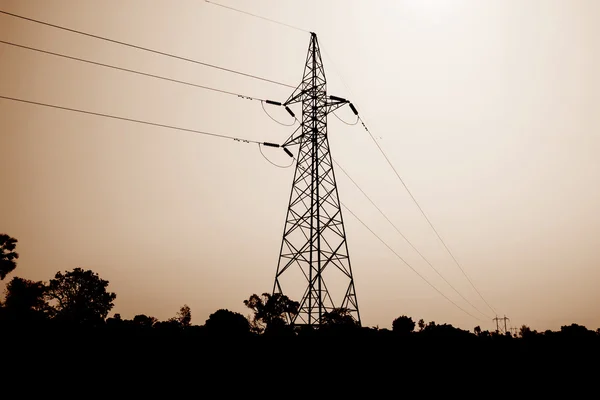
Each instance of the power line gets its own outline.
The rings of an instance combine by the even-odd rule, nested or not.
[[[174,79],[157,75],[120,67],[108,64],[93,61],[58,53],[18,44],[11,42],[0,40],[0,43],[33,51],[55,56],[77,61],[113,69],[149,77],[190,86],[203,89],[217,92],[251,100],[265,101],[265,100],[257,97],[253,97],[237,93],[214,88]]]
[[[224,8],[241,13],[257,18],[264,20],[284,26],[297,30],[308,33],[310,33],[310,31],[301,28],[288,24],[258,15],[232,7],[228,6],[222,4],[207,0],[205,2],[210,4]]]
[[[197,64],[256,79],[291,88],[296,88],[294,86],[261,77],[183,57],[168,53],[104,37],[30,18],[0,10],[0,13],[55,28],[114,43]],[[156,123],[82,110],[31,101],[4,96],[0,96],[3,99],[76,112],[160,127],[196,133],[216,137],[225,138],[248,143],[256,143],[261,144],[261,142],[242,139],[234,137]],[[454,261],[479,295],[490,308],[495,311],[482,296],[452,253],[418,203],[382,149],[364,123],[359,117],[363,125],[411,197]],[[161,79],[233,95],[250,98],[249,96],[244,96],[234,93],[181,81],[117,67],[41,50],[2,41],[2,43],[80,61]],[[306,32],[306,30],[220,4],[205,0],[208,3],[223,7],[255,17]],[[416,270],[405,261],[360,220],[366,227],[416,273],[424,279]],[[463,309],[447,297],[430,283],[425,281],[443,296],[463,311],[475,318],[477,318]],[[358,219],[358,217],[348,209],[348,211]]]
[[[492,318],[480,310],[459,292],[432,264],[412,243],[387,216],[375,203],[354,180],[335,159],[333,161],[337,166],[346,176],[361,192],[371,203],[379,212],[395,229],[400,235],[412,248],[450,287],[464,300],[472,307],[477,311],[487,318]]]
[[[341,117],[340,118],[334,110],[332,113],[338,120],[347,125],[352,126],[356,125],[359,122],[358,115],[356,121],[352,123],[350,123],[344,120]]]
[[[417,206],[419,210],[426,220],[455,263],[459,268],[470,284],[479,296],[492,311],[495,314],[497,314],[495,309],[487,302],[480,292],[475,286],[458,261],[429,219],[422,208],[397,171],[365,123],[364,118],[360,116],[357,116],[363,127],[367,132],[382,154],[413,201]],[[344,80],[341,74],[335,66],[334,61],[324,48],[324,52],[331,61],[335,71],[348,91],[353,96],[352,92]]]
[[[344,204],[340,204],[351,214],[366,228],[381,242],[405,264],[415,273],[430,286],[435,290],[447,300],[459,309],[470,316],[480,321],[484,321],[479,318],[461,307],[448,297],[436,287],[431,283],[404,259],[394,250],[379,236],[357,216]]]
[[[267,161],[274,166],[282,169],[286,169],[292,166],[295,161],[295,158],[293,159],[289,165],[283,165],[277,164],[272,161],[266,156],[262,150],[262,145],[259,143],[258,145],[260,153],[266,161]]]
[[[384,157],[389,165],[392,169],[401,183],[404,187],[411,198],[416,205],[438,238],[445,248],[448,253],[454,261],[468,281],[480,297],[485,303],[493,312],[495,314],[497,314],[495,310],[485,299],[473,283],[449,248],[429,219],[420,205],[409,189],[406,184],[397,171],[379,144],[373,136],[371,132],[367,129],[364,123],[361,119],[365,128],[372,140],[376,145],[381,153]]]
[[[369,134],[372,140],[373,140],[388,163],[392,168],[402,184],[405,188],[435,233],[438,238],[468,281],[488,307],[495,313],[496,313],[495,309],[488,303],[475,286],[462,267],[439,234],[413,195],[408,188],[405,183],[384,152],[366,125],[363,118],[358,116],[357,122],[360,121],[364,128]],[[265,20],[306,32],[310,32],[275,20],[270,19],[231,7],[205,0],[205,2],[223,7],[261,19]],[[337,70],[331,57],[324,48],[323,50],[334,66],[334,69],[350,93],[351,91],[341,75]],[[484,315],[486,314],[483,313],[469,302],[475,309]]]
[[[348,92],[348,93],[352,98],[356,98],[356,97],[350,88],[346,83],[339,69],[336,65],[332,57],[330,56],[325,47],[321,47],[321,48],[326,56],[328,57],[330,62],[333,67],[334,71],[339,77],[342,83]],[[342,120],[342,122],[346,123],[348,125],[356,125],[360,120],[360,119],[357,113],[357,119],[355,123],[351,124],[348,123]],[[364,122],[360,121],[365,129],[367,129]],[[338,116],[334,114],[337,118],[341,120]]]
[[[266,144],[263,142],[245,139],[219,134],[168,125],[139,120],[107,114],[71,108],[50,104],[21,99],[0,95],[0,98],[14,101],[52,108],[70,111],[80,113],[98,116],[120,120],[137,123],[159,127],[194,133],[209,136],[227,139],[247,143]]]
[[[265,101],[261,101],[261,105],[264,112],[269,118],[278,124],[287,127],[292,126],[297,122],[298,122],[297,118],[294,117],[294,119],[291,124],[286,124],[279,121],[269,114],[265,107],[264,108]]]
[[[0,10],[0,13],[51,27],[82,35],[106,41],[141,50],[169,57],[213,68],[251,78],[295,89],[296,87],[291,85],[250,74],[199,61],[152,49],[120,41],[97,35],[77,30],[31,18]]]

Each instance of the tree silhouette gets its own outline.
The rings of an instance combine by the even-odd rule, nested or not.
[[[573,324],[569,325],[561,326],[560,331],[561,336],[567,336],[575,338],[582,338],[591,337],[595,335],[594,331],[588,329],[584,326],[573,323]]]
[[[276,293],[272,295],[268,293],[263,293],[261,298],[255,294],[251,295],[249,299],[243,301],[246,306],[254,311],[253,323],[260,331],[277,330],[285,325],[285,315],[287,314],[292,316],[298,314],[299,303],[290,299],[286,296],[280,293]]]
[[[133,319],[133,324],[138,327],[145,328],[151,328],[158,322],[156,318],[151,316],[149,316],[142,314],[138,314],[140,315],[136,315]],[[120,314],[119,317],[120,319]]]
[[[179,323],[181,327],[189,327],[191,324],[191,311],[190,307],[186,304],[185,305],[181,307],[179,312],[177,313],[176,318],[177,322]]]
[[[401,334],[407,334],[413,332],[415,327],[415,323],[411,317],[405,316],[404,315],[395,319],[392,324],[392,331]]]
[[[15,250],[17,242],[17,239],[13,238],[6,234],[0,234],[0,280],[4,280],[5,277],[16,268],[16,260],[19,256]]]
[[[157,343],[169,345],[182,340],[186,347],[182,354],[189,354],[187,345],[200,345],[199,349],[212,350],[217,338],[226,337],[231,345],[245,338],[253,338],[252,332],[265,333],[256,341],[255,356],[262,356],[260,345],[269,342],[270,337],[290,336],[293,349],[301,349],[303,343],[324,343],[329,353],[337,347],[337,338],[349,337],[372,354],[382,354],[387,360],[396,358],[393,352],[415,347],[436,352],[449,350],[451,356],[497,350],[508,356],[518,354],[523,350],[535,354],[539,351],[556,354],[565,351],[569,353],[591,352],[600,347],[600,329],[592,330],[574,323],[561,326],[559,331],[547,330],[541,334],[525,325],[521,326],[519,337],[506,333],[484,330],[477,326],[470,332],[445,323],[438,325],[433,321],[426,323],[422,318],[416,325],[412,318],[404,315],[392,320],[392,330],[361,327],[345,308],[335,308],[323,313],[320,326],[286,324],[286,318],[297,315],[300,304],[281,294],[254,294],[242,303],[254,311],[253,317],[246,318],[242,314],[225,309],[219,309],[210,315],[203,326],[193,326],[190,307],[185,303],[173,318],[159,322],[156,318],[140,313],[131,320],[123,320],[119,314],[106,319],[117,296],[107,291],[109,282],[101,279],[94,271],[76,268],[71,271],[59,272],[47,283],[15,277],[7,283],[4,297],[0,303],[0,344],[8,343],[12,346],[28,332],[39,333],[39,338],[50,337],[53,342],[52,332],[55,327],[75,328],[70,324],[86,325],[85,330],[75,329],[91,346],[101,345],[103,337],[98,341],[97,333],[108,338],[130,338],[129,344],[138,344],[140,336],[160,339]],[[3,278],[15,268],[17,256],[15,250],[17,241],[4,234],[0,238],[0,265]],[[311,340],[323,334],[323,338],[332,337],[336,340]],[[413,334],[415,325],[419,326],[419,334]],[[66,332],[59,332],[63,337]]]
[[[536,335],[537,335],[537,331],[533,330],[531,330],[531,328],[526,325],[522,325],[519,330],[519,336],[524,339],[530,338]]]
[[[483,338],[487,338],[491,337],[491,332],[490,334],[489,330],[484,330],[480,331],[480,332],[478,336],[482,337]]]
[[[106,325],[113,328],[119,328],[123,326],[124,326],[125,322],[119,313],[117,313],[111,318],[107,318],[106,321]]]
[[[16,277],[15,277],[6,285],[6,295],[4,305],[5,316],[13,321],[24,322],[38,321],[44,319],[48,310],[48,306],[45,300],[46,287],[42,281],[38,282]]]
[[[220,309],[211,314],[205,323],[205,328],[209,334],[227,335],[238,336],[250,334],[250,325],[248,320],[242,314],[231,311],[227,309]]]
[[[335,308],[330,311],[323,314],[322,319],[322,324],[333,326],[331,325],[340,326],[358,326],[357,322],[354,319],[351,315],[349,309],[345,308]]]
[[[108,281],[101,279],[97,274],[90,270],[84,270],[81,268],[76,268],[72,271],[65,271],[65,274],[57,272],[54,279],[51,279],[49,283],[46,297],[51,302],[55,312],[55,318],[60,321],[83,324],[96,324],[104,321],[104,320],[114,305],[113,302],[116,297],[115,293],[107,292]]]
[[[163,330],[179,330],[183,328],[189,328],[191,325],[191,308],[186,304],[180,308],[175,317],[170,318],[165,321],[156,322],[153,327]]]
[[[430,337],[431,338],[461,338],[472,337],[473,335],[470,331],[461,329],[445,323],[440,325],[436,325],[435,321],[431,321],[424,329],[422,334]]]

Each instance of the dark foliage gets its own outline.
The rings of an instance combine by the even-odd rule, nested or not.
[[[20,255],[14,250],[16,249],[17,239],[13,238],[6,234],[0,234],[0,280],[4,280],[5,277],[17,267],[16,261]]]
[[[102,323],[114,305],[116,294],[106,291],[109,282],[100,278],[97,274],[90,270],[84,270],[76,267],[73,271],[57,272],[54,278],[50,280],[46,290],[46,296],[53,310],[55,319],[70,324],[79,324],[94,325]]]
[[[230,374],[237,365],[241,374],[252,379],[254,385],[268,381],[292,382],[290,377],[311,371],[333,370],[344,371],[346,375],[337,377],[353,385],[354,381],[348,374],[363,366],[360,378],[377,384],[397,383],[400,378],[407,379],[407,367],[416,376],[430,376],[438,371],[442,374],[461,370],[457,365],[463,362],[462,372],[497,378],[484,365],[486,359],[518,360],[523,371],[541,371],[545,365],[556,369],[560,359],[572,369],[595,360],[600,353],[600,330],[595,331],[576,324],[562,326],[560,330],[540,333],[523,325],[518,335],[508,335],[475,327],[471,332],[446,324],[426,323],[403,314],[392,322],[392,329],[359,326],[345,309],[333,309],[323,314],[321,327],[291,326],[288,318],[298,312],[299,303],[279,294],[254,294],[242,303],[255,313],[246,319],[242,314],[219,308],[201,325],[193,325],[191,308],[184,304],[173,317],[163,321],[147,314],[139,314],[128,320],[117,313],[107,319],[117,296],[108,290],[109,283],[90,270],[76,268],[71,271],[59,272],[47,283],[14,277],[7,285],[3,301],[0,305],[0,343],[18,355],[4,358],[13,367],[16,360],[44,359],[45,365],[51,365],[58,359],[78,366],[90,363],[113,365],[162,369],[194,364],[200,370],[205,383],[211,373],[216,378]],[[514,375],[515,367],[504,370]],[[329,384],[338,387],[338,379]]]
[[[270,335],[289,334],[291,331],[286,324],[286,316],[294,315],[298,313],[299,303],[290,299],[286,296],[280,293],[271,294],[269,293],[264,293],[260,296],[253,294],[248,300],[244,300],[244,304],[255,312],[252,322],[253,330],[257,333],[263,332]]]
[[[250,333],[250,324],[247,318],[241,314],[225,309],[220,309],[209,316],[205,323],[206,332],[212,335],[219,336],[248,336]]]
[[[414,331],[415,327],[415,323],[411,317],[405,316],[404,315],[397,318],[392,322],[392,326],[393,332],[401,334],[408,334]]]

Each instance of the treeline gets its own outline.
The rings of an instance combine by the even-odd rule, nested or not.
[[[0,306],[0,330],[5,334],[20,334],[34,332],[39,335],[85,333],[111,338],[141,338],[164,337],[199,340],[203,338],[251,339],[264,340],[259,338],[340,338],[365,339],[373,343],[399,343],[414,345],[425,343],[454,341],[475,346],[485,345],[521,347],[526,346],[572,343],[600,345],[600,329],[594,331],[576,324],[562,326],[559,331],[537,332],[524,325],[516,335],[484,330],[477,326],[472,332],[446,324],[427,323],[422,319],[416,322],[411,317],[403,315],[392,321],[392,328],[360,327],[344,309],[336,309],[324,314],[320,328],[316,329],[304,326],[289,326],[285,318],[298,312],[299,303],[280,294],[264,293],[260,295],[254,294],[242,302],[253,313],[250,318],[226,309],[218,309],[201,324],[192,324],[192,310],[186,304],[171,318],[161,321],[149,315],[139,314],[130,319],[123,318],[118,314],[108,317],[117,295],[109,290],[109,283],[91,270],[76,268],[70,271],[58,272],[47,282],[29,280],[14,276],[7,284]],[[0,280],[15,270],[18,257],[16,250],[17,240],[3,233],[0,237]]]

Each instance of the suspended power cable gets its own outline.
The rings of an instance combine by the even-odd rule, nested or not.
[[[297,122],[298,122],[297,118],[294,117],[294,119],[291,124],[286,124],[279,121],[269,114],[265,108],[264,104],[265,102],[266,101],[261,101],[261,105],[264,112],[270,119],[279,124],[283,126],[288,126],[286,127],[292,126]]]
[[[277,24],[291,28],[297,30],[308,33],[310,33],[310,31],[301,28],[288,24],[258,15],[232,7],[228,6],[208,0],[203,0],[207,3],[234,11],[248,15],[257,18]]]
[[[496,315],[497,313],[495,309],[490,305],[473,283],[447,245],[430,220],[427,216],[422,208],[407,186],[406,184],[381,147],[361,119],[362,123],[372,140],[376,145],[383,156],[393,171],[400,182],[403,186],[426,220],[450,256],[473,288],[479,296],[492,311]]]
[[[339,117],[335,111],[331,113],[344,124],[352,126],[357,124],[359,121],[358,115],[356,121],[354,123],[350,123],[344,120],[340,117]]]
[[[251,78],[295,89],[295,86],[230,69],[164,52],[80,31],[0,10],[0,13],[55,28],[149,52],[213,68]],[[263,144],[263,142],[255,141],[190,129],[161,124],[106,114],[48,104],[4,96],[0,96],[3,99],[26,103],[81,113],[166,128],[229,139],[241,142]],[[423,215],[456,264],[481,298],[495,314],[496,312],[482,296],[439,234],[390,161],[365,124],[363,120],[359,115],[358,119],[377,146],[384,157]],[[80,61],[152,77],[206,89],[250,99],[264,100],[217,89],[194,84],[118,67],[45,51],[2,41],[2,43]],[[204,0],[208,3],[226,8],[268,21],[272,22],[305,32],[309,31],[293,26],[210,1]],[[423,279],[421,275],[359,219],[359,221],[416,273]],[[443,296],[464,312],[478,319],[452,301],[430,283],[425,281]],[[358,219],[358,217],[344,205],[347,210]]]
[[[258,144],[260,152],[264,159],[274,166],[280,168],[285,169],[291,167],[295,161],[295,158],[293,159],[289,165],[285,166],[277,164],[273,162],[263,153],[262,148],[262,144],[260,143]]]
[[[41,106],[58,109],[80,113],[97,116],[120,120],[142,124],[165,128],[210,136],[215,137],[234,140],[240,142],[248,143],[267,144],[264,142],[244,139],[231,136],[213,133],[197,130],[156,123],[152,122],[134,119],[108,114],[94,112],[55,105],[10,97],[0,95],[0,98],[17,102],[26,103]],[[277,145],[269,144],[273,147],[280,147]]]
[[[467,280],[479,296],[495,315],[497,314],[496,310],[491,306],[476,287],[463,268],[451,251],[428,217],[399,174],[367,126],[363,117],[359,115],[358,118],[364,128],[378,148],[380,152],[384,157],[409,195],[436,235],[446,250]],[[335,71],[350,94],[354,97],[351,90],[345,82],[341,74],[335,66],[332,58],[321,45],[321,49],[331,61]]]
[[[342,83],[348,92],[348,93],[352,99],[356,98],[354,94],[343,78],[341,73],[337,67],[332,57],[330,56],[325,47],[323,47],[323,41],[321,38],[321,44],[320,48],[329,60],[334,70],[334,71],[339,77]],[[358,124],[359,119],[357,114],[357,119],[355,123],[354,124],[350,124],[346,123],[349,125],[354,125]],[[333,114],[341,120],[335,113]],[[344,121],[342,120],[342,122],[346,122]]]
[[[360,191],[379,212],[394,228],[398,233],[427,264],[453,289],[456,294],[457,294],[465,301],[474,309],[485,317],[491,319],[491,317],[480,310],[471,302],[460,293],[432,264],[413,244],[387,216],[364,191],[335,159],[332,160],[337,166],[346,176]]]
[[[35,19],[0,10],[0,13],[32,22],[63,30],[74,33],[102,40],[145,51],[173,58],[224,71],[259,80],[294,89],[296,86],[289,85],[284,83],[235,70],[222,67],[215,65],[172,54],[120,41],[97,35],[77,30]]]
[[[465,313],[474,318],[480,321],[484,321],[461,307],[448,297],[430,282],[413,267],[405,260],[394,250],[379,236],[343,203],[340,204],[351,214],[381,242],[405,264],[415,273],[430,286],[435,290],[442,296],[456,307]]]
[[[127,72],[153,78],[185,85],[235,96],[243,99],[263,101],[265,100],[260,98],[244,95],[237,93],[223,90],[206,86],[183,81],[157,75],[107,64],[76,57],[66,55],[36,48],[22,45],[11,42],[0,40],[0,43],[20,48],[42,53],[81,62]]]

